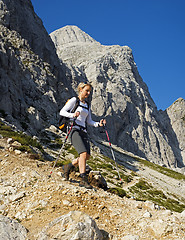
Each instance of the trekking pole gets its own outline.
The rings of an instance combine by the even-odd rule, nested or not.
[[[105,131],[109,144],[111,151],[113,159],[115,162],[118,175],[121,183],[122,183],[122,182],[119,171],[115,157],[112,146],[110,140],[108,133],[108,131],[106,129],[104,124],[103,127]]]
[[[74,123],[75,122],[73,121],[69,130],[67,133],[66,137],[65,138],[64,143],[63,143],[58,155],[55,161],[51,171],[49,175],[47,176],[50,178],[53,171],[60,156],[63,149],[68,138],[74,124]],[[73,119],[75,120],[77,118]]]

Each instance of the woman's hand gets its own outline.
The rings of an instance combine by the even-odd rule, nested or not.
[[[77,118],[80,114],[80,112],[78,111],[74,113],[73,116],[75,118]]]
[[[100,128],[101,127],[106,125],[106,120],[105,119],[101,119],[99,123]]]

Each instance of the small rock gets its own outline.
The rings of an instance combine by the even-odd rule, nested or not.
[[[64,177],[63,176],[62,172],[57,172],[57,176],[58,174],[60,177]]]
[[[91,171],[89,174],[89,181],[91,184],[100,188],[102,188],[106,190],[107,188],[107,183],[106,181],[99,171]]]
[[[1,204],[3,205],[0,205],[0,211],[5,210],[6,209],[6,205],[5,204]]]
[[[15,194],[10,196],[9,199],[13,202],[18,200],[24,197],[25,196],[25,192],[21,192],[17,194]]]
[[[37,178],[41,176],[37,171],[33,170],[31,172],[31,176]]]
[[[152,210],[156,209],[155,208],[155,204],[149,201],[146,201],[145,204],[145,206],[151,209]]]
[[[23,172],[22,175],[24,177],[28,174],[25,172]]]
[[[94,214],[94,219],[96,219],[96,220],[100,218],[98,212],[95,216]]]
[[[181,216],[184,217],[185,217],[185,210],[181,212]]]
[[[20,147],[21,145],[22,144],[17,141],[14,141],[11,145],[14,147]]]
[[[7,144],[9,144],[13,143],[13,139],[12,138],[8,138],[7,140]]]
[[[148,218],[149,218],[153,215],[151,213],[147,211],[147,213],[146,211],[143,215],[143,217]]]
[[[172,215],[172,214],[171,210],[164,210],[162,214],[166,216],[168,216]]]
[[[162,209],[161,208],[159,205],[155,205],[155,209],[158,210]]]
[[[26,218],[28,216],[23,212],[17,212],[15,216],[15,218],[21,220]]]
[[[19,150],[15,149],[14,152],[16,155],[20,155],[22,152]]]
[[[9,147],[9,150],[8,148],[9,152],[13,152],[14,150],[14,148],[13,147]]]
[[[133,200],[136,198],[133,196],[131,196],[130,199]]]
[[[38,140],[38,137],[37,136],[33,136],[33,140]]]
[[[68,193],[68,189],[67,191],[66,189],[61,192],[66,195]]]
[[[39,203],[40,203],[42,207],[46,207],[48,203],[48,201],[44,200],[40,200]]]
[[[63,205],[68,206],[70,205],[70,202],[67,200],[63,200],[62,203],[63,201]]]
[[[149,229],[151,229],[155,236],[156,237],[160,239],[161,239],[161,235],[162,236],[168,232],[168,225],[169,227],[168,223],[165,222],[160,219],[153,221],[149,226],[148,225]]]

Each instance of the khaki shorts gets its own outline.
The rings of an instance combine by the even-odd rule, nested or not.
[[[84,153],[82,152],[87,152],[90,156],[90,146],[88,137],[86,132],[73,128],[69,136],[70,139],[72,144],[78,153],[79,154]]]

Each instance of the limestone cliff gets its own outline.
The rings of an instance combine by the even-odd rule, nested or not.
[[[65,75],[64,65],[60,62],[56,53],[54,45],[44,27],[40,18],[35,13],[30,0],[21,1],[23,0],[14,1],[2,0],[0,2],[0,87],[0,106],[1,112],[4,112],[7,120],[15,125],[20,129],[26,130],[34,134],[45,126],[53,122],[58,111],[58,102],[60,102],[62,98],[62,93],[64,89]]]
[[[173,147],[173,151],[177,154],[175,155],[178,156],[179,165],[182,166],[185,162],[185,101],[183,98],[179,98],[169,107],[163,112],[160,112],[162,116],[161,116],[163,127],[164,125],[164,130],[168,136],[168,137]]]

